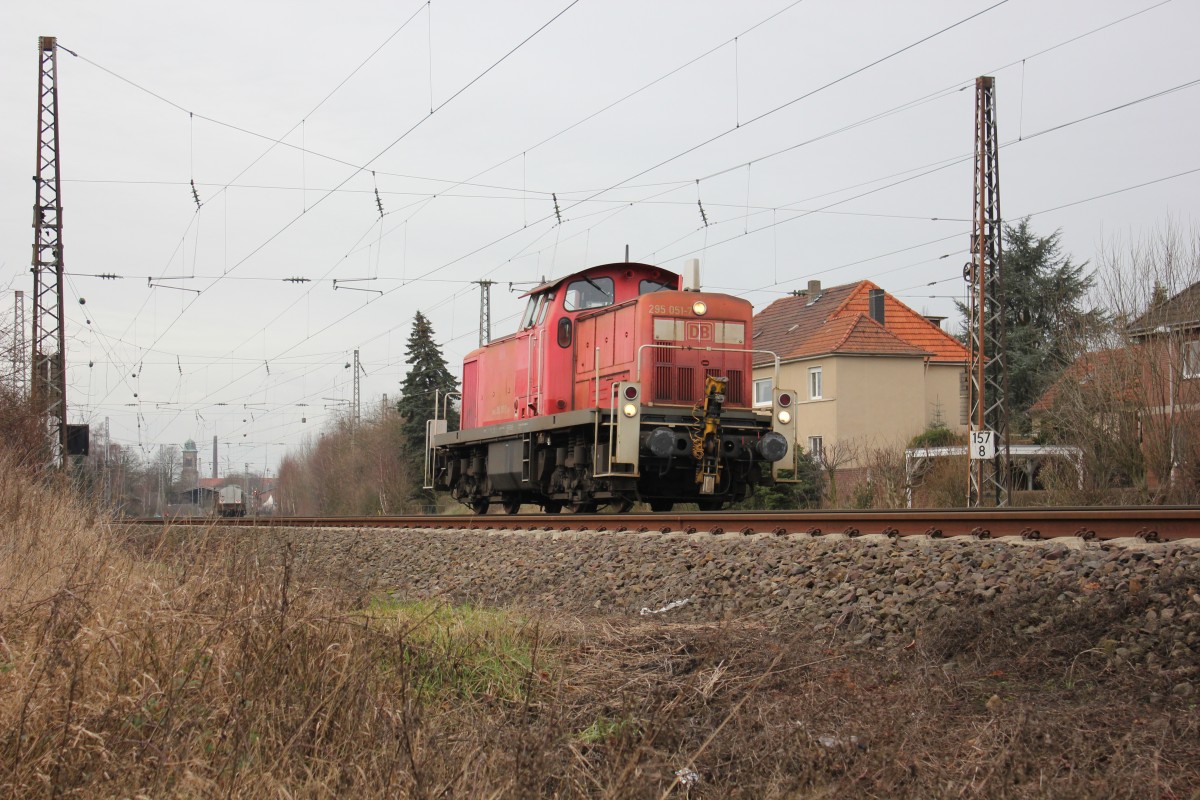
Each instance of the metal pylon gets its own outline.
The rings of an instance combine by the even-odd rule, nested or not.
[[[361,367],[359,357],[359,349],[353,350],[353,396],[351,414],[351,422],[353,430],[357,430],[361,422],[361,398],[360,371]]]
[[[35,230],[31,269],[34,277],[32,333],[31,395],[35,409],[45,420],[49,448],[46,461],[47,468],[61,468],[65,463],[67,429],[62,227],[62,211],[60,199],[58,107],[56,37],[40,37],[38,47],[40,70],[38,101],[38,133],[33,226]]]
[[[490,343],[491,333],[490,311],[491,310],[490,290],[495,281],[484,279],[473,281],[480,286],[481,290],[480,300],[479,341],[479,347]]]
[[[23,400],[27,398],[29,389],[29,372],[28,349],[29,345],[26,334],[25,292],[21,290],[14,290],[14,302],[12,366],[12,390],[16,398]]]
[[[1009,504],[1008,433],[1006,406],[1007,376],[1005,352],[1000,194],[994,77],[982,76],[976,82],[974,209],[971,245],[972,259],[965,270],[969,288],[968,340],[970,355],[968,370],[969,396],[969,428],[971,432],[992,431],[996,454],[990,459],[971,459],[969,463],[968,506],[989,505],[1004,506]]]

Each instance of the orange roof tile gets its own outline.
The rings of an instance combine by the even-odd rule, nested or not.
[[[961,343],[893,296],[884,292],[884,325],[891,332],[905,341],[932,354],[933,362],[966,363],[969,359],[969,352]],[[881,288],[867,279],[857,283],[838,309],[833,313],[834,317],[857,313],[869,314],[869,291]]]
[[[754,317],[754,348],[776,352],[783,360],[834,352],[902,356],[928,356],[933,362],[964,363],[969,359],[967,349],[938,327],[904,304],[885,293],[884,325],[880,325],[869,317],[868,296],[870,290],[879,288],[869,280],[824,289],[813,296],[788,296],[775,301]]]
[[[903,341],[863,313],[834,319],[823,325],[798,348],[790,353],[787,357],[799,357],[829,353],[855,354],[892,355],[923,357],[925,352]]]

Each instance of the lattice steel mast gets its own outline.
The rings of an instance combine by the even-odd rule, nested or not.
[[[490,290],[495,281],[484,279],[473,281],[480,286],[481,290],[480,300],[479,347],[490,343],[491,335],[491,301]]]
[[[990,431],[994,432],[995,456],[990,459],[969,460],[968,505],[973,507],[991,502],[998,506],[1009,504],[1008,434],[1006,406],[1007,376],[1005,353],[1000,195],[994,77],[981,75],[976,82],[974,209],[971,245],[972,259],[966,269],[969,292],[968,342],[970,354],[968,370],[970,432]]]
[[[26,335],[25,292],[21,290],[14,290],[14,308],[12,366],[12,390],[17,398],[24,400],[28,395],[29,370],[28,351],[29,344]]]
[[[62,214],[60,189],[57,72],[57,49],[55,37],[40,37],[38,46],[40,70],[38,101],[38,132],[33,225],[35,231],[32,256],[33,290],[31,394],[35,410],[45,419],[49,446],[46,463],[49,468],[61,468],[65,463],[67,447],[67,426],[63,273]]]
[[[361,422],[361,394],[360,371],[361,367],[359,353],[359,349],[353,350],[353,388],[352,392],[353,396],[351,414],[351,425],[353,430],[357,431]]]

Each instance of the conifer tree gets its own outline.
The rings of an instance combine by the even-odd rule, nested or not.
[[[422,453],[425,446],[425,434],[426,422],[434,417],[435,397],[443,397],[449,392],[457,392],[457,382],[448,369],[447,364],[435,340],[432,327],[428,319],[418,310],[407,345],[406,359],[409,369],[401,387],[401,397],[396,407],[403,420],[404,447],[407,452],[414,455]],[[452,431],[458,427],[458,412],[452,403],[449,413],[449,427]]]
[[[1082,332],[1093,329],[1103,316],[1100,310],[1085,310],[1082,305],[1095,277],[1086,272],[1087,263],[1073,263],[1070,256],[1061,252],[1061,229],[1046,236],[1037,236],[1026,217],[1014,225],[1004,224],[1002,259],[1008,393],[1007,400],[1010,430],[1016,433],[1027,433],[1029,429],[1028,409],[1078,354]],[[966,317],[968,309],[958,302],[959,311]]]

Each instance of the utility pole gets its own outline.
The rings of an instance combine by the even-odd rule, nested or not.
[[[972,507],[989,504],[1006,507],[1009,503],[1009,450],[1006,406],[1007,396],[1007,373],[1005,355],[1000,192],[996,122],[995,83],[992,76],[980,76],[976,83],[974,205],[971,259],[964,271],[969,288],[968,342],[970,355],[968,369],[969,401],[969,468],[967,502]]]
[[[62,218],[59,167],[59,148],[56,37],[40,37],[38,46],[40,71],[38,102],[38,133],[33,224],[35,231],[32,256],[33,294],[31,394],[35,410],[44,418],[48,436],[47,469],[57,469],[66,466],[67,427],[63,277]]]
[[[473,282],[480,286],[481,290],[480,300],[479,341],[480,347],[491,342],[491,295],[490,290],[495,281],[482,279]]]

